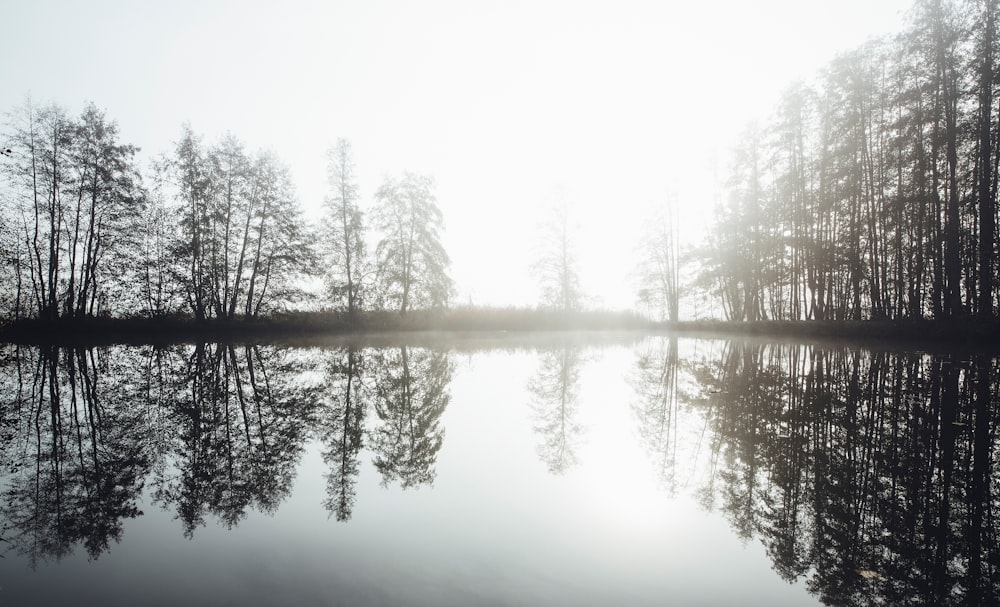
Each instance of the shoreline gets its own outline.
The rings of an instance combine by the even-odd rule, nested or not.
[[[588,332],[617,332],[719,338],[768,338],[804,342],[819,340],[844,341],[861,345],[879,344],[909,346],[932,345],[990,347],[1000,350],[1000,319],[965,318],[940,320],[794,321],[652,321],[627,312],[585,312],[565,313],[541,310],[487,309],[460,309],[435,311],[417,311],[402,315],[395,312],[364,312],[350,319],[346,314],[318,312],[291,313],[256,319],[216,319],[200,321],[181,317],[155,318],[88,318],[47,321],[24,319],[0,326],[0,342],[28,345],[166,344],[215,341],[253,341],[260,342],[331,337],[363,338],[392,333],[441,333],[458,334]]]

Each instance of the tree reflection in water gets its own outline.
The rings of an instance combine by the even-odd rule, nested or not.
[[[370,437],[375,466],[383,477],[383,486],[398,480],[403,489],[434,483],[437,454],[443,442],[444,429],[440,426],[440,418],[450,401],[449,385],[455,369],[446,352],[401,346],[397,348],[375,350],[373,363],[375,412],[379,423],[371,432]]]
[[[325,400],[319,415],[319,434],[324,445],[323,458],[329,469],[326,475],[327,497],[323,506],[340,521],[348,521],[351,517],[356,497],[355,486],[360,470],[360,452],[364,444],[365,421],[372,389],[365,382],[370,380],[371,353],[352,346],[345,349],[332,350],[325,354]]]
[[[142,514],[136,505],[153,458],[146,443],[147,421],[144,409],[133,406],[135,389],[120,360],[114,362],[105,350],[15,347],[4,360],[4,395],[2,418],[4,424],[3,463],[10,475],[3,484],[2,514],[6,522],[3,536],[13,550],[25,555],[33,568],[41,560],[62,558],[72,552],[76,544],[82,544],[94,560],[122,537],[122,521]]]
[[[541,441],[538,447],[539,456],[552,474],[561,475],[578,463],[575,448],[581,429],[575,419],[577,410],[581,360],[580,346],[565,345],[557,349],[539,352],[540,360],[538,370],[528,383],[528,390],[532,397],[532,409],[535,419],[534,429]]]
[[[251,345],[201,344],[166,348],[9,348],[2,351],[0,379],[5,396],[0,414],[3,441],[0,451],[8,477],[0,487],[4,521],[0,538],[31,561],[63,558],[81,543],[95,559],[121,538],[123,520],[141,515],[136,505],[147,482],[155,505],[175,512],[187,538],[212,515],[231,529],[252,510],[270,513],[288,496],[305,442],[311,435],[320,438],[327,470],[327,507],[340,521],[351,518],[369,403],[373,401],[378,424],[368,431],[374,462],[385,483],[399,481],[404,488],[432,483],[444,433],[439,420],[448,403],[453,367],[446,353],[405,347],[389,350],[347,348],[327,351],[323,370],[320,356],[287,349]],[[324,370],[324,382],[310,381],[310,371]]]
[[[723,342],[706,356],[682,356],[686,341],[651,339],[637,355],[632,406],[640,436],[670,490],[695,489],[706,508],[718,508],[741,537],[761,540],[778,574],[789,581],[804,579],[806,588],[827,605],[907,604],[1000,605],[1000,517],[995,493],[1000,372],[994,357],[877,352],[781,344]],[[288,496],[305,441],[318,439],[326,468],[326,508],[340,521],[350,520],[365,449],[384,482],[407,488],[433,483],[454,367],[445,351],[408,347],[299,351],[265,346],[201,344],[163,348],[33,348],[10,346],[0,349],[0,464],[0,532],[7,550],[23,555],[30,565],[67,556],[79,545],[94,559],[122,538],[124,521],[141,515],[138,504],[148,484],[155,505],[176,514],[187,537],[211,517],[233,527],[252,510],[271,512]],[[578,345],[539,350],[540,364],[528,383],[541,459],[558,475],[574,465],[582,352]],[[695,481],[675,474],[683,466]]]
[[[718,358],[680,363],[701,388],[701,395],[684,395],[669,404],[677,379],[670,367],[670,345],[663,345],[661,359],[638,358],[641,434],[655,446],[669,424],[669,413],[679,407],[704,410],[713,435],[713,456],[717,462],[702,480],[705,504],[719,503],[740,537],[760,537],[778,573],[788,581],[806,577],[806,587],[827,605],[892,604],[987,605],[1000,603],[999,508],[992,488],[997,479],[996,424],[1000,375],[995,360],[986,355],[968,357],[876,352],[778,344],[729,343]]]
[[[640,437],[656,467],[662,483],[672,496],[677,490],[676,465],[677,456],[678,406],[678,372],[679,362],[677,337],[657,342],[651,340],[638,356],[633,384],[637,397],[632,407],[637,420]]]
[[[175,508],[187,536],[204,523],[206,514],[213,514],[231,528],[244,518],[249,507],[270,514],[289,493],[297,463],[316,413],[319,386],[295,381],[304,371],[303,363],[284,350],[269,347],[200,344],[184,352],[175,352],[181,359],[172,380],[174,388],[168,407],[172,430],[167,453],[172,466],[155,483],[154,502],[165,508]]]

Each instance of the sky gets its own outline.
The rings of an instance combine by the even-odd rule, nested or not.
[[[289,166],[306,216],[318,218],[326,188],[325,150],[341,136],[352,141],[364,209],[384,177],[410,171],[434,176],[459,304],[531,306],[538,303],[537,277],[530,267],[540,254],[540,227],[554,204],[567,203],[576,237],[582,285],[591,306],[623,310],[635,305],[637,242],[652,212],[669,200],[676,200],[683,241],[696,244],[703,236],[718,189],[712,172],[749,120],[765,119],[783,89],[798,79],[811,79],[827,61],[873,37],[901,30],[912,0],[721,0],[714,2],[545,0],[525,1],[218,1],[4,0],[0,6],[0,111],[10,111],[30,97],[34,103],[58,103],[76,115],[91,101],[118,122],[122,140],[140,146],[144,162],[171,149],[186,121],[210,143],[231,131],[251,149],[271,149]]]

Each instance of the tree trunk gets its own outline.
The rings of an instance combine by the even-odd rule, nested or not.
[[[993,52],[996,4],[994,0],[986,0],[985,5],[983,45],[980,69],[979,96],[979,173],[978,185],[980,236],[979,243],[979,282],[978,309],[980,316],[993,317],[993,277],[994,273],[995,205],[992,195],[992,143],[991,139],[994,59]]]

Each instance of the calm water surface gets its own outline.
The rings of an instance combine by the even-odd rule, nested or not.
[[[992,490],[997,479],[998,366],[990,355],[939,355],[741,341],[552,335],[543,339],[427,340],[293,347],[204,344],[167,347],[40,348],[5,346],[0,352],[0,605],[865,605],[882,604],[995,605],[1000,603],[999,505]]]

